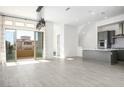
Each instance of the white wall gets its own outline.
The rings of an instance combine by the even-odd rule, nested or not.
[[[81,29],[79,30],[81,31],[79,31],[82,37],[81,40],[82,38],[81,42],[83,44],[81,44],[83,49],[96,49],[97,47],[97,26],[101,26],[109,24],[118,22],[123,21],[124,21],[124,15],[121,15],[117,16],[104,20],[94,23],[90,24],[88,24]]]
[[[83,41],[83,37],[84,31],[82,31],[85,26],[86,25],[80,25],[82,26],[78,27],[78,41],[77,52],[77,56],[82,57],[82,53],[83,55],[82,51]]]
[[[57,35],[60,35],[60,57],[62,58],[66,57],[64,55],[64,24],[54,24],[54,38],[53,36],[54,40],[54,45],[53,43],[54,47],[54,51],[57,53],[58,52],[57,49]]]
[[[83,49],[96,49],[97,47],[97,31],[96,24],[94,23],[90,24],[89,24],[85,26],[83,26],[85,27],[81,29],[80,32],[80,33],[82,37],[81,40],[82,38],[81,42],[83,44],[81,44]]]
[[[65,57],[70,57],[77,56],[77,52],[78,40],[78,32],[77,27],[68,25],[65,25],[64,30],[64,43],[65,53]]]
[[[45,57],[48,58],[52,58],[53,56],[53,50],[54,52],[53,45],[53,32],[54,34],[53,23],[51,22],[47,22],[46,25],[45,39]]]
[[[70,57],[77,56],[77,47],[78,43],[77,39],[78,41],[77,27],[69,25],[61,24],[56,23],[55,25],[54,23],[54,27],[53,40],[53,51],[57,52],[57,35],[60,35],[60,58]]]

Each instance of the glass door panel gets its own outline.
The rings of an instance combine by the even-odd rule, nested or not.
[[[15,30],[12,30],[6,29],[5,33],[5,37],[6,51],[6,61],[8,62],[17,60],[16,59],[16,54],[15,56],[16,52],[15,49],[16,51],[16,43],[15,45],[16,38],[16,34]]]
[[[38,59],[43,57],[43,32],[35,32],[35,58]]]

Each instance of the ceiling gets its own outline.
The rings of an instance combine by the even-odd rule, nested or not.
[[[37,13],[36,12],[37,6],[0,6],[0,14],[3,14],[13,16],[25,18],[36,20],[37,18]]]
[[[70,7],[66,6],[45,6],[44,9],[44,16],[45,20],[54,22],[59,23],[69,24],[78,26],[84,24],[89,24],[95,21],[103,20],[114,16],[119,15],[124,13],[124,7],[122,6],[68,6]],[[0,6],[0,13],[14,16],[27,18],[36,20],[37,18],[37,14],[36,12],[37,6]],[[66,8],[71,8],[69,9]],[[68,11],[65,10],[67,9]]]
[[[64,6],[59,7],[55,6],[57,7],[50,6],[52,7],[48,6],[50,7],[45,7],[44,14],[46,20],[57,22],[61,22],[62,23],[75,25],[88,24],[95,21],[102,20],[118,15],[123,14],[124,12],[124,7],[118,6],[119,7],[115,6],[116,7],[112,6],[74,6],[70,7],[71,8],[67,11],[64,10],[68,8],[68,7],[62,7]]]

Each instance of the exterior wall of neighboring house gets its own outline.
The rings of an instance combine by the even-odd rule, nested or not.
[[[34,41],[23,41],[22,44],[22,50],[33,50],[34,48]]]
[[[24,36],[23,37],[21,37],[21,39],[17,39],[17,50],[33,50],[34,49],[34,40],[30,40],[30,37],[26,36],[25,37]],[[24,38],[23,37],[24,37]]]
[[[20,57],[33,57],[34,55],[34,40],[30,40],[30,37],[28,36],[21,36],[21,39],[17,39],[17,55],[18,59]]]

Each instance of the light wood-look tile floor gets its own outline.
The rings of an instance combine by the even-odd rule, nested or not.
[[[0,66],[0,86],[2,87],[6,86],[7,87],[31,87],[29,86],[38,87],[73,87],[71,86],[77,87],[81,86],[82,87],[87,86],[85,87],[90,87],[94,86],[98,87],[103,86],[103,87],[112,86],[124,86],[124,64],[121,63],[116,65],[110,65],[106,63],[102,62],[98,62],[85,60],[85,61],[80,58],[74,58],[74,60],[61,60],[57,59],[47,60],[34,61],[30,60],[31,61],[31,64],[19,64],[19,62],[15,65],[8,65]],[[25,61],[19,61],[23,63]],[[33,65],[32,62],[33,62],[34,62]]]

